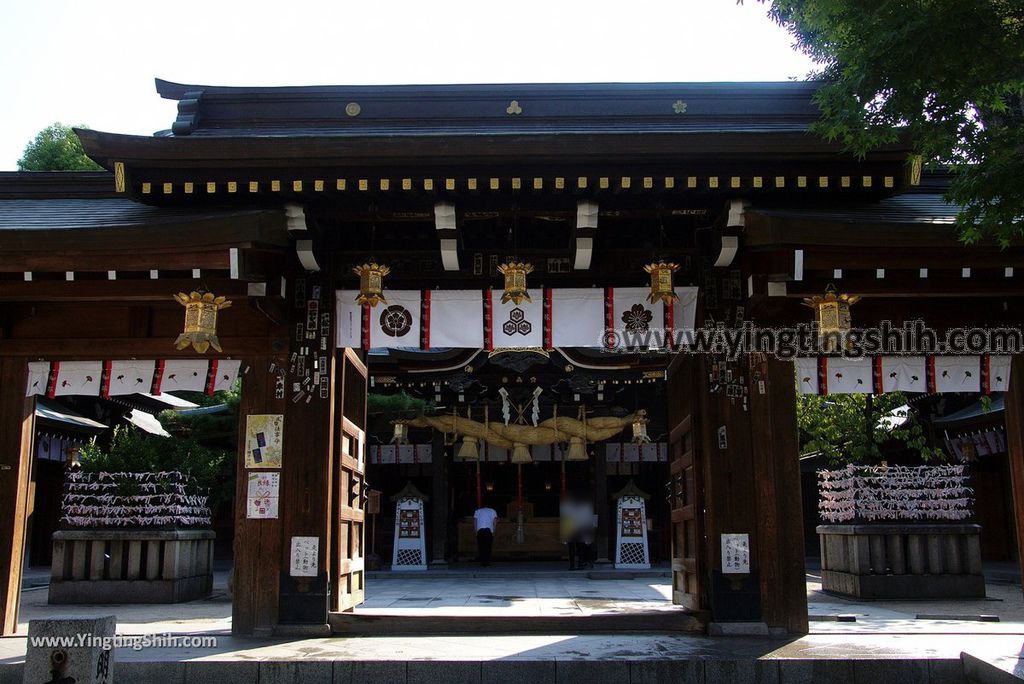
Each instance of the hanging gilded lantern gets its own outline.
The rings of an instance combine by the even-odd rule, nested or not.
[[[230,306],[231,302],[222,296],[216,297],[213,293],[193,291],[189,294],[179,293],[173,295],[174,299],[185,307],[185,315],[184,330],[175,341],[175,347],[180,351],[191,345],[198,353],[205,353],[211,345],[218,352],[222,351],[217,334],[217,318],[219,310]]]
[[[804,299],[804,304],[815,310],[815,319],[817,323],[819,332],[819,339],[822,343],[823,351],[830,352],[838,351],[840,342],[851,329],[851,320],[850,307],[860,300],[860,296],[837,293],[834,284],[828,284],[824,296],[816,296]]]
[[[524,301],[532,303],[532,299],[527,291],[526,276],[534,270],[532,264],[512,260],[499,266],[498,270],[504,277],[504,290],[501,303],[506,303],[511,300],[516,306]]]
[[[392,444],[405,445],[409,443],[408,436],[408,427],[405,423],[399,422],[395,422],[393,428],[393,436],[390,443]]]
[[[670,305],[678,298],[674,290],[673,275],[680,268],[678,264],[671,262],[666,262],[662,260],[645,265],[644,269],[650,276],[650,285],[651,291],[647,299],[652,304],[661,299],[665,304]]]
[[[390,273],[390,267],[371,262],[354,267],[353,272],[360,277],[360,291],[355,301],[359,304],[374,307],[380,302],[388,304],[383,292],[383,278]]]
[[[652,442],[647,432],[647,419],[640,417],[635,420],[632,424],[632,429],[633,435],[632,442],[635,444],[646,444]]]

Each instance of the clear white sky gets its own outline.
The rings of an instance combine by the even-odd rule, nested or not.
[[[0,139],[0,170],[14,170],[25,145],[42,128],[55,121],[115,132],[146,134],[169,127],[174,118],[174,104],[155,95],[153,77],[192,84],[253,85],[649,81],[732,81],[801,79],[813,68],[809,60],[791,48],[791,38],[767,18],[765,5],[753,0],[738,6],[734,0],[419,0],[248,1],[200,0],[161,3],[151,0],[0,0],[0,102],[4,102]]]

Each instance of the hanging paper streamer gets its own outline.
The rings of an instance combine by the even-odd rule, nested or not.
[[[209,527],[213,521],[206,492],[195,485],[193,479],[178,471],[152,473],[94,473],[72,472],[67,473],[62,503],[61,524],[76,528],[132,527]],[[126,485],[138,493],[129,495],[121,494]]]
[[[973,489],[967,486],[969,477],[965,465],[953,465],[909,467],[899,466],[861,466],[849,465],[845,469],[819,471],[819,513],[823,521],[834,523],[855,522],[937,520],[952,522],[967,520],[971,515],[973,507]]]

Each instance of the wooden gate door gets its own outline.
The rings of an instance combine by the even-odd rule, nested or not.
[[[699,441],[696,437],[694,408],[700,404],[693,400],[697,387],[694,378],[696,359],[679,353],[670,365],[667,377],[667,395],[668,402],[670,479],[668,486],[671,511],[672,535],[672,550],[673,602],[690,610],[699,610],[707,606],[702,594],[700,560],[703,545],[702,504],[702,480],[700,468]]]
[[[335,427],[336,437],[332,467],[332,517],[334,577],[331,608],[335,612],[350,611],[365,600],[365,563],[364,559],[365,513],[368,490],[365,480],[367,369],[355,350],[347,348],[339,352],[337,380],[338,384]]]

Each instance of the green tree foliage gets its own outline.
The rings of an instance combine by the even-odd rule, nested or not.
[[[128,473],[180,471],[194,478],[194,485],[209,493],[211,506],[222,501],[230,500],[233,493],[232,488],[223,486],[224,482],[232,479],[234,460],[229,452],[204,446],[193,439],[172,438],[149,435],[133,427],[120,426],[115,429],[109,446],[103,449],[94,441],[81,448],[79,458],[83,472],[124,472]]]
[[[816,131],[861,155],[907,134],[914,148],[928,163],[950,165],[957,173],[947,197],[963,207],[958,223],[962,239],[968,243],[992,236],[1005,246],[1024,237],[1024,2],[1020,0],[760,0],[770,5],[770,16],[792,33],[797,47],[822,66],[812,77],[826,81],[816,98],[823,115]]]
[[[895,410],[901,419],[905,414],[897,410],[907,404],[906,396],[899,391],[880,395],[859,394],[822,396],[802,394],[798,396],[797,415],[802,444],[801,455],[821,452],[834,464],[878,462],[882,456],[881,447],[888,442],[894,441],[926,460],[942,457],[942,452],[928,446],[923,430],[911,415],[907,421],[899,426],[888,420]]]
[[[372,415],[383,414],[390,418],[412,418],[422,414],[433,407],[433,403],[409,395],[405,391],[394,394],[369,393],[367,399],[368,412]]]
[[[18,163],[18,171],[76,171],[99,170],[103,169],[84,153],[80,140],[70,127],[57,122],[41,130],[26,147],[22,157]]]

